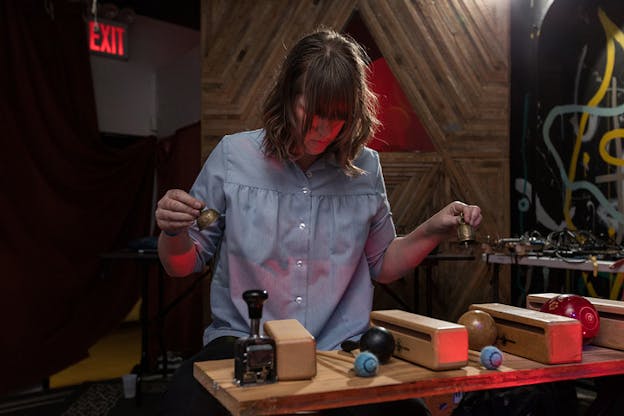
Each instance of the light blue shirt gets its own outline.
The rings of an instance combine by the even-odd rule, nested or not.
[[[254,130],[224,137],[211,153],[191,189],[191,194],[222,213],[220,220],[201,232],[195,226],[189,230],[198,252],[196,270],[200,271],[218,249],[218,260],[212,277],[210,297],[213,321],[204,332],[204,344],[220,336],[249,336],[248,307],[241,297],[244,290],[265,289],[269,296],[264,305],[262,321],[278,319],[297,319],[315,338],[319,350],[338,349],[342,341],[358,337],[368,328],[373,296],[372,280],[378,275],[386,249],[396,236],[377,152],[366,147],[354,163],[368,173],[348,178],[330,156],[320,158],[305,173],[293,162],[280,162],[263,154],[261,148],[264,130]]]

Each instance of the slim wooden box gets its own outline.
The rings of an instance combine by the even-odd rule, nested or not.
[[[468,364],[468,334],[465,326],[399,310],[381,310],[371,312],[371,324],[375,326],[381,326],[385,328],[394,336],[395,344],[394,356],[398,357],[433,370],[446,370],[460,368]]]
[[[580,362],[582,358],[582,330],[580,322],[575,319],[528,309],[496,303],[470,305],[469,310],[481,310],[490,314],[496,323],[498,335],[496,346],[506,352],[546,364],[556,364]]]
[[[263,327],[266,334],[275,340],[276,344],[277,377],[279,381],[294,380],[301,380],[313,378],[316,374],[316,342],[314,338],[305,328],[300,322],[295,319],[288,319],[284,320],[273,320],[265,322]]]
[[[609,348],[624,350],[624,302],[620,301],[589,297],[584,297],[593,304],[598,312],[600,320],[600,328],[597,336],[591,342],[592,344]],[[526,301],[526,308],[534,310],[540,310],[541,306],[548,300],[560,294],[557,293],[541,293],[537,294],[528,294]]]

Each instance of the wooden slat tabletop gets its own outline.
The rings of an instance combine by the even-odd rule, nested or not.
[[[317,375],[311,380],[280,382],[266,385],[238,387],[233,381],[234,360],[224,360],[200,362],[195,364],[194,377],[234,415],[258,415],[281,414],[403,399],[413,397],[422,397],[469,391],[517,386],[565,380],[624,374],[624,352],[590,345],[584,347],[582,363],[547,365],[505,353],[503,365],[496,370],[487,370],[481,366],[476,352],[471,352],[469,364],[461,369],[442,371],[433,371],[396,358],[381,366],[377,376],[369,378],[357,377],[352,370],[354,358],[351,354],[339,351],[317,353]]]

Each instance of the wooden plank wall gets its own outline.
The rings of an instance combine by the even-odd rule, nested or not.
[[[411,1],[387,0],[202,0],[202,161],[224,134],[259,127],[259,108],[274,73],[289,47],[303,34],[322,24],[341,31],[354,11],[358,11],[428,133],[435,148],[433,153],[382,153],[382,162],[389,195],[398,232],[408,231],[452,200],[460,199],[483,207],[484,219],[477,238],[509,236],[509,115],[510,75],[509,60],[510,0],[425,0]],[[490,300],[490,269],[480,261],[441,263],[435,271],[433,294],[433,317],[455,320],[473,303]],[[508,302],[510,297],[509,279],[501,279],[500,300]],[[459,252],[459,247],[449,243],[440,248],[441,252]]]

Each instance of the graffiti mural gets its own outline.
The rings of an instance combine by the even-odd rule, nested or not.
[[[621,1],[560,1],[542,2],[542,13],[533,12],[531,18],[542,18],[527,25],[525,41],[531,45],[532,54],[524,64],[524,69],[528,71],[521,83],[525,91],[515,90],[515,113],[522,111],[522,120],[512,121],[512,135],[518,143],[511,147],[520,151],[513,155],[513,188],[518,221],[514,226],[516,232],[535,229],[545,232],[567,229],[574,230],[587,230],[597,234],[607,234],[621,242],[624,234],[624,153],[622,141],[624,137],[624,7]],[[522,45],[521,39],[516,41],[516,45]]]
[[[517,236],[535,233],[543,236],[567,232],[592,236],[615,245],[624,244],[624,3],[620,0],[537,0],[512,3],[512,72],[511,157],[512,233]],[[624,274],[593,276],[583,273],[575,290],[593,296],[619,298],[624,282]],[[549,281],[549,271],[545,270],[540,282],[546,289]],[[524,281],[519,298],[528,292],[530,283]],[[570,284],[558,286],[552,290],[570,290]]]

